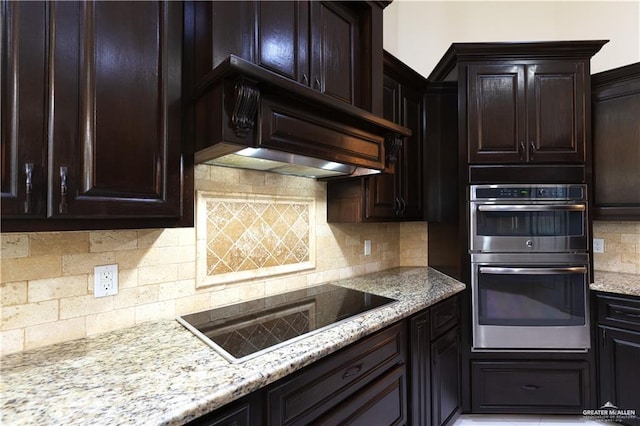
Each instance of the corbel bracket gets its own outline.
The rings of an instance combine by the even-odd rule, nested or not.
[[[389,167],[396,163],[400,151],[403,145],[403,137],[395,133],[390,133],[385,136],[384,146],[385,144],[385,166]]]
[[[260,91],[255,82],[244,78],[241,78],[236,81],[234,88],[234,102],[231,119],[231,122],[234,133],[239,137],[245,138],[253,130],[255,126],[257,112],[260,96]]]

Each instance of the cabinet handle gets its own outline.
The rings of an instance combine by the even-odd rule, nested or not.
[[[640,318],[640,314],[636,314],[619,310],[614,310],[614,313],[624,316],[635,318]]]
[[[302,84],[307,85],[305,86],[309,86],[309,80],[307,75],[305,74],[307,73],[303,73],[302,80]]]
[[[354,376],[358,375],[361,372],[362,368],[362,363],[358,365],[353,367],[348,368],[344,373],[342,377],[344,379]]]
[[[406,209],[406,204],[407,206],[406,200],[405,202],[404,198],[402,198],[400,199],[401,203],[401,215],[403,215]]]
[[[24,213],[32,213],[32,175],[34,166],[33,163],[25,163],[25,175],[26,173],[25,185],[26,187],[25,192]]]
[[[519,152],[520,160],[522,161],[524,160],[525,146],[524,142],[522,141],[520,141],[520,147]]]
[[[61,182],[60,191],[60,195],[59,214],[67,214],[67,194],[68,190],[67,183],[67,167],[62,166],[64,167],[60,167],[60,174]]]
[[[395,207],[396,205],[395,212],[396,216],[400,215],[401,213],[401,205],[400,198],[396,197],[395,202]]]
[[[534,159],[534,155],[536,151],[536,149],[535,145],[533,141],[530,141],[530,160],[532,160]]]
[[[540,389],[540,387],[536,385],[528,384],[526,385],[522,385],[521,388],[525,390],[534,391]]]
[[[315,77],[314,82],[314,89],[319,90],[320,88],[320,82],[318,78],[319,77]]]

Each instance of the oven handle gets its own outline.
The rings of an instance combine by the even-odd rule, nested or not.
[[[585,211],[587,207],[583,204],[573,204],[571,205],[478,205],[477,207],[479,211]]]
[[[534,275],[557,274],[584,274],[588,271],[586,267],[569,267],[547,268],[520,268],[498,267],[479,267],[479,273],[500,274],[527,274]]]

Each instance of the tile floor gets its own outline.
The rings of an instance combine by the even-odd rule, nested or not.
[[[606,425],[610,426],[614,423],[607,423],[600,421],[587,419],[581,416],[543,415],[489,415],[468,414],[460,416],[452,426],[576,426],[580,425],[591,426],[602,426]]]

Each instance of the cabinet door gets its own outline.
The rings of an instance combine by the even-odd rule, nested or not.
[[[334,98],[350,104],[354,104],[354,72],[356,52],[356,47],[359,42],[358,17],[348,6],[334,3],[315,1],[310,3],[311,41],[311,68],[310,83],[311,87]]]
[[[527,87],[528,145],[528,161],[537,163],[548,162],[566,162],[582,163],[586,160],[585,143],[585,75],[583,63],[575,62],[551,62],[527,66]]]
[[[468,67],[467,125],[468,151],[469,163],[518,163],[526,160],[525,144],[526,136],[525,69],[523,65],[508,65],[480,65]]]
[[[594,186],[594,220],[640,220],[640,145],[640,73],[640,62],[593,75],[593,107],[592,111]]]
[[[637,389],[640,382],[640,333],[599,326],[599,346],[601,350],[599,354],[599,376],[600,384],[599,405],[602,406],[609,402],[616,406],[621,410],[635,409],[636,413],[640,408],[640,394]],[[640,418],[636,417],[635,419],[625,419],[624,424],[640,426]]]
[[[365,210],[366,220],[396,220],[399,206],[399,201],[397,192],[399,185],[399,175],[396,173],[384,173],[367,178],[367,189]],[[388,120],[400,124],[401,118],[400,91],[400,84],[391,77],[384,75],[383,80],[383,117]],[[397,163],[395,170],[397,170]]]
[[[125,218],[132,217],[179,217],[181,209],[181,85],[182,4],[178,2],[51,2],[50,6],[52,17],[51,69],[48,214],[53,217]]]
[[[426,426],[431,424],[431,374],[430,370],[431,366],[430,360],[431,354],[430,347],[430,324],[429,322],[430,314],[429,310],[425,310],[410,319],[409,323],[410,329],[410,341],[409,362],[408,369],[411,373],[408,378],[409,382],[409,408],[410,424],[418,426]]]
[[[461,406],[460,369],[460,328],[456,327],[432,343],[431,352],[431,363],[432,367],[431,386],[432,410],[432,424],[435,426],[441,426],[450,423],[457,415],[460,411]]]
[[[399,188],[402,218],[406,220],[412,219],[419,220],[423,219],[423,166],[424,162],[423,151],[425,114],[423,98],[423,93],[408,86],[402,86],[401,91],[402,120],[400,124],[411,129],[412,136],[405,138],[396,168],[399,181]]]
[[[309,75],[309,2],[305,1],[288,2],[282,1],[257,2],[258,12],[258,64],[285,77],[299,82],[307,86],[310,84]]]
[[[48,20],[46,2],[24,2],[2,1],[1,59],[0,69],[1,79],[0,93],[2,93],[0,109],[1,132],[1,210],[3,218],[16,217],[44,217],[45,210],[46,174],[46,112],[47,66],[46,55]]]

